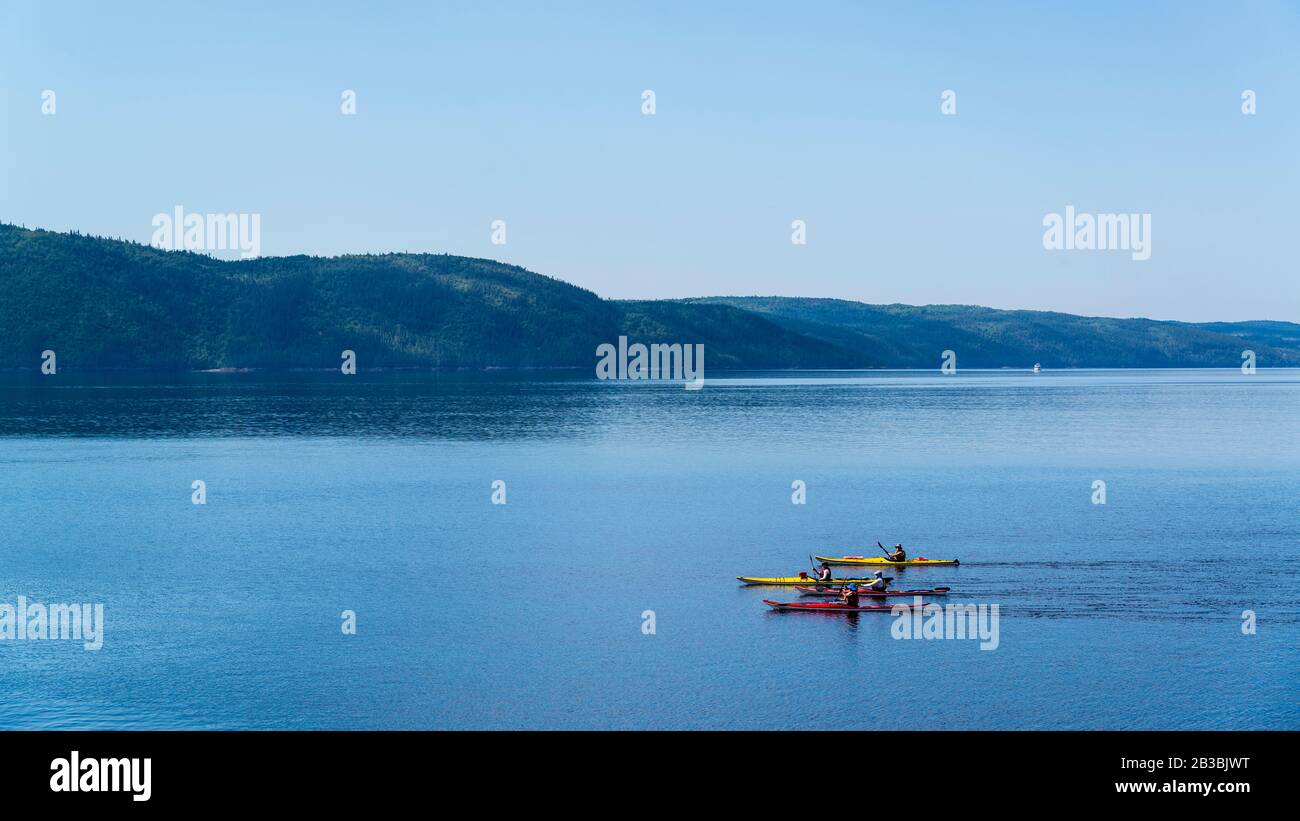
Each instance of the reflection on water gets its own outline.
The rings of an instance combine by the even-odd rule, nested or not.
[[[0,435],[47,435],[153,437],[303,436],[430,437],[456,439],[562,438],[591,423],[602,410],[602,394],[570,376],[530,382],[527,391],[505,376],[445,376],[423,373],[367,374],[345,377],[336,374],[294,373],[271,376],[248,373],[197,373],[159,376],[138,374],[7,378],[0,400]]]
[[[225,373],[70,375],[0,374],[0,436],[182,437],[326,437],[504,441],[588,439],[652,445],[668,441],[707,449],[765,440],[779,452],[810,449],[838,456],[848,451],[897,464],[969,459],[1002,461],[1050,459],[1241,463],[1244,459],[1286,464],[1300,456],[1300,437],[1278,435],[1277,418],[1293,409],[1300,370],[1263,370],[1249,378],[1234,370],[1076,371],[1038,374],[971,370],[949,378],[930,372],[881,371],[714,375],[702,391],[685,391],[679,383],[600,382],[581,372],[459,374],[396,372],[343,376],[336,373]]]

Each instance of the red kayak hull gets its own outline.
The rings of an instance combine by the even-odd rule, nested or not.
[[[949,588],[941,587],[933,589],[873,591],[859,590],[859,596],[866,597],[911,596],[939,596],[948,594]],[[817,597],[840,597],[840,589],[810,587],[801,587],[794,587],[802,596]]]
[[[914,605],[865,605],[854,607],[831,602],[778,602],[770,600],[763,600],[763,602],[778,611],[795,611],[829,613],[884,612],[888,612],[896,608],[911,609]]]

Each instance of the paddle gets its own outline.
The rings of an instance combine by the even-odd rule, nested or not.
[[[884,548],[882,544],[878,541],[877,543],[880,548],[885,554],[887,557],[891,555],[888,550]]]

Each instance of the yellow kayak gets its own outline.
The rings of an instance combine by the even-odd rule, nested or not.
[[[762,585],[785,586],[801,585],[824,586],[837,586],[851,583],[866,584],[876,581],[871,578],[836,578],[826,582],[820,581],[808,576],[794,576],[792,577],[737,577],[738,580],[747,585]]]
[[[901,566],[946,565],[959,565],[959,560],[939,560],[923,558],[909,559],[899,562],[883,557],[849,556],[836,557],[814,556],[817,561],[835,565]]]

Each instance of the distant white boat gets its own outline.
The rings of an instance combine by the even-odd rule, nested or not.
[[[1036,373],[1040,373],[1041,371],[1041,364],[1039,363],[1035,363],[1033,367],[1033,372]]]

